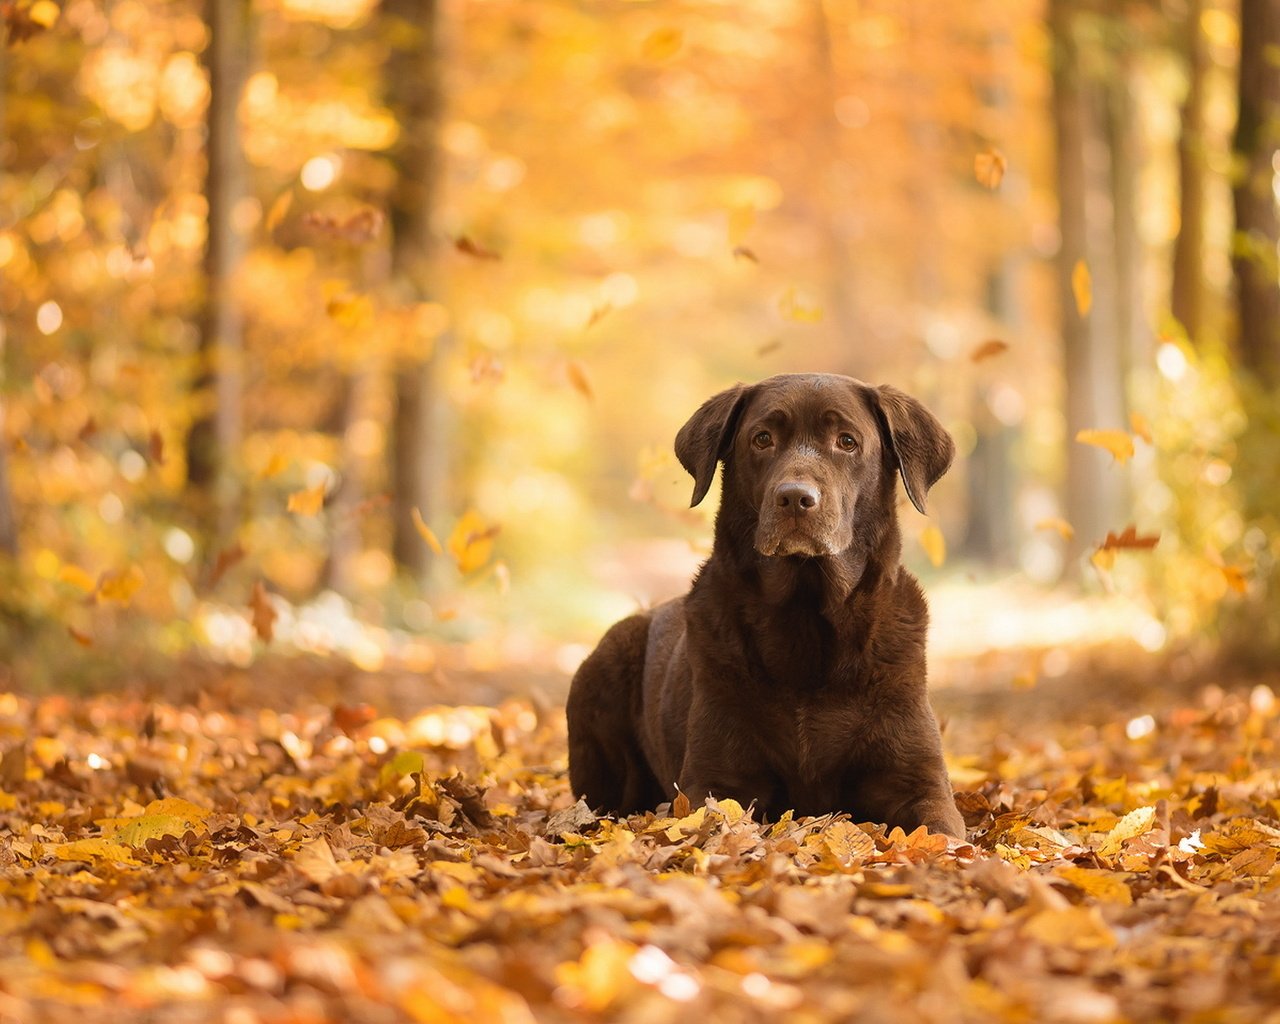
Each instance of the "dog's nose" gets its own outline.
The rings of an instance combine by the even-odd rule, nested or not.
[[[819,492],[814,486],[805,483],[792,481],[780,484],[775,491],[775,500],[778,507],[796,515],[807,513],[818,506],[819,500]]]

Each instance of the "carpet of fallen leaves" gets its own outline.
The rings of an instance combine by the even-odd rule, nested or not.
[[[567,791],[563,715],[529,703],[428,709],[409,719],[380,718],[369,705],[262,707],[0,694],[0,1021],[470,1021],[966,1021],[1280,1021],[1280,765],[1280,703],[1265,685],[1234,693],[1211,689],[1194,699],[1105,725],[952,724],[947,740],[970,841],[884,830],[838,816],[760,824],[731,800],[615,821],[597,819]]]

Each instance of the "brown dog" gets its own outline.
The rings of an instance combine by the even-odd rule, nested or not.
[[[676,435],[675,452],[694,479],[693,506],[707,494],[718,460],[723,462],[722,494],[711,553],[687,595],[614,624],[575,675],[568,701],[570,777],[573,789],[595,808],[621,813],[651,808],[682,790],[696,807],[709,795],[751,803],[772,819],[789,807],[799,815],[846,811],[858,819],[965,836],[942,758],[939,730],[926,695],[926,604],[917,580],[900,566],[901,539],[895,509],[895,474],[900,473],[909,499],[923,512],[927,491],[951,464],[955,445],[940,423],[918,401],[889,386],[875,387],[837,375],[784,375],[722,392],[706,402]]]

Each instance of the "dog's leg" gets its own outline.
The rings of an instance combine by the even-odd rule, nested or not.
[[[666,798],[652,773],[637,738],[637,724],[641,719],[643,665],[650,620],[648,615],[635,615],[614,625],[574,675],[567,704],[570,782],[574,793],[583,797],[591,808],[616,814],[651,809]]]

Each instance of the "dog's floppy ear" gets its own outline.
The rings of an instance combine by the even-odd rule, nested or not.
[[[708,399],[679,430],[675,442],[675,452],[682,465],[695,480],[691,507],[698,505],[706,495],[713,478],[717,462],[728,453],[745,398],[750,389],[744,385],[738,384]]]
[[[949,468],[955,453],[954,442],[939,420],[917,400],[889,384],[870,389],[873,397],[878,406],[908,496],[920,513],[926,513],[926,497],[929,489]]]

